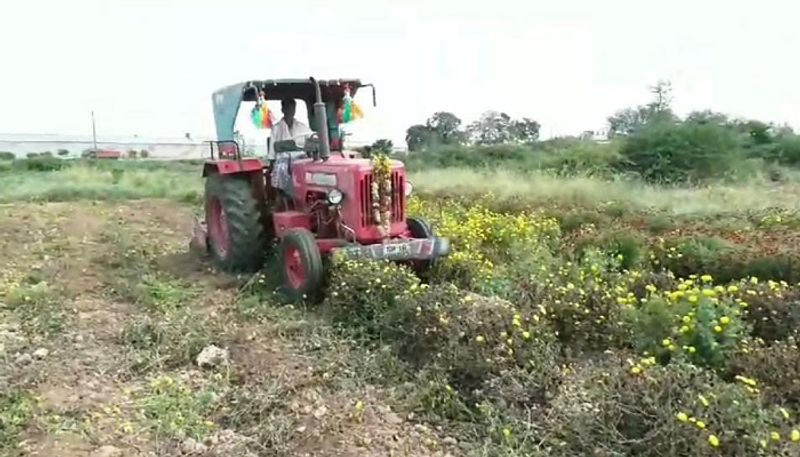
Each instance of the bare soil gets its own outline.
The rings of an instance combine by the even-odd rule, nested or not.
[[[404,413],[394,411],[390,391],[366,382],[362,372],[343,375],[352,347],[337,347],[336,339],[317,342],[333,334],[312,312],[286,314],[266,303],[255,318],[240,313],[242,300],[251,300],[238,288],[248,278],[234,278],[215,271],[203,258],[188,252],[192,209],[177,203],[159,200],[118,203],[92,202],[2,205],[0,218],[0,388],[23,392],[35,405],[20,435],[0,445],[0,455],[15,455],[72,457],[192,455],[403,456],[455,455],[460,452],[445,447],[435,429],[409,421]],[[222,401],[203,414],[210,430],[194,441],[180,433],[158,432],[159,417],[146,412],[141,399],[153,394],[152,382],[165,376],[199,389],[214,386]],[[19,290],[46,282],[48,294],[43,300],[59,330],[42,331],[37,319],[33,326],[19,303]],[[198,347],[181,352],[196,330],[207,332],[203,343],[212,343],[229,351],[229,364],[203,370],[193,363]],[[130,330],[143,321],[178,329],[178,338],[159,340],[142,350]],[[162,414],[171,414],[184,404],[177,402]],[[190,319],[177,320],[178,313],[189,313]],[[302,320],[284,318],[301,315]],[[163,354],[180,354],[169,359]]]

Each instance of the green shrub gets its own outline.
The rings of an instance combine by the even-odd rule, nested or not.
[[[698,285],[692,280],[687,280],[678,285],[677,290],[661,292],[651,285],[652,294],[640,305],[628,307],[626,315],[631,331],[633,345],[638,351],[654,355],[662,362],[666,362],[675,357],[684,357],[691,362],[704,367],[722,368],[729,356],[735,352],[747,333],[747,328],[741,318],[740,306],[730,297],[726,295],[725,289],[721,287],[712,288],[710,284]]]
[[[67,156],[70,154],[70,151],[66,149],[58,149],[57,154],[57,155],[62,157]]]
[[[561,231],[565,234],[568,234],[590,225],[596,225],[603,221],[604,217],[597,212],[589,211],[577,211],[568,213],[559,218]]]
[[[617,170],[637,172],[648,181],[663,182],[696,182],[724,176],[736,168],[744,158],[738,138],[734,131],[726,127],[709,123],[686,122],[678,123],[656,122],[647,124],[626,139],[620,150],[621,158],[617,165]]]
[[[659,234],[671,229],[674,227],[674,223],[671,217],[665,214],[655,214],[648,217],[647,222],[647,230],[652,234]]]
[[[13,166],[18,169],[44,172],[60,170],[71,165],[69,162],[62,159],[50,156],[33,156],[35,157],[13,161]]]
[[[5,151],[0,151],[0,161],[11,161],[16,159],[16,155],[14,153]]]
[[[620,142],[600,143],[588,140],[568,139],[554,139],[537,144],[533,155],[537,159],[536,168],[552,171],[561,176],[576,175],[610,177],[614,171],[614,164],[620,160]]]
[[[652,261],[658,267],[663,267],[669,269],[678,277],[687,278],[691,275],[701,272],[711,274],[719,279],[724,276],[721,272],[729,269],[728,258],[737,252],[736,246],[721,238],[701,236],[684,237],[661,241],[652,247]]]
[[[640,266],[645,261],[647,250],[647,246],[645,240],[640,236],[634,232],[624,231],[610,231],[612,232],[591,233],[576,240],[576,250],[577,254],[582,256],[587,250],[593,250],[598,249],[607,254],[618,259],[620,267],[626,269],[633,269]]]

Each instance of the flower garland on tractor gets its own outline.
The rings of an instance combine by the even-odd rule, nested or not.
[[[374,177],[371,190],[372,202],[372,210],[373,222],[377,224],[382,237],[388,236],[390,228],[392,191],[391,186],[391,164],[389,158],[384,154],[378,154],[372,157],[373,173]]]

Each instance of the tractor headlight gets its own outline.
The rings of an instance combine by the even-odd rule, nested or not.
[[[343,198],[344,197],[342,192],[337,189],[333,189],[328,192],[327,196],[327,200],[330,205],[338,205],[342,202]]]
[[[411,195],[413,190],[413,186],[411,182],[410,181],[406,181],[405,184],[404,193],[406,197],[412,196]]]

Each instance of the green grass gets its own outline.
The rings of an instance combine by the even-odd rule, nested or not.
[[[800,187],[800,177],[788,172],[783,183],[776,184],[761,176],[729,183],[721,182],[700,187],[686,186],[659,186],[632,179],[606,179],[584,176],[565,177],[539,171],[514,171],[506,169],[478,169],[462,167],[425,169],[410,172],[410,178],[420,194],[437,197],[442,196],[475,198],[491,193],[498,204],[520,207],[531,206],[603,207],[621,215],[628,211],[654,211],[683,216],[710,216],[746,211],[762,211],[772,208],[800,211],[800,201],[796,197]],[[133,162],[79,162],[60,170],[34,171],[18,165],[0,173],[4,185],[0,189],[0,203],[30,201],[121,200],[148,198],[164,198],[187,202],[197,202],[201,199],[203,182],[198,163],[139,161]]]
[[[0,204],[16,201],[64,201],[87,200],[122,200],[146,198],[165,198],[190,202],[197,201],[200,197],[202,189],[201,166],[195,166],[190,169],[188,164],[180,166],[163,164],[111,164],[95,165],[84,163],[80,163],[59,170],[45,171],[33,171],[13,169],[4,172],[0,169],[0,178],[4,185],[0,187]]]
[[[771,184],[759,179],[731,184],[722,183],[701,187],[656,186],[633,180],[605,180],[588,177],[559,177],[537,172],[517,172],[506,170],[480,170],[465,168],[446,168],[425,170],[411,173],[410,178],[419,193],[426,196],[469,197],[477,198],[490,192],[498,202],[526,206],[572,206],[595,207],[615,204],[618,209],[621,203],[637,211],[652,210],[663,211],[676,215],[707,216],[742,211],[760,211],[772,208],[800,210],[800,201],[796,198],[800,184],[791,181],[780,185]]]
[[[25,429],[29,422],[33,419],[36,406],[34,399],[28,394],[16,388],[14,389],[6,389],[0,392],[0,455],[7,456],[16,455],[15,453],[19,448],[19,437]]]

